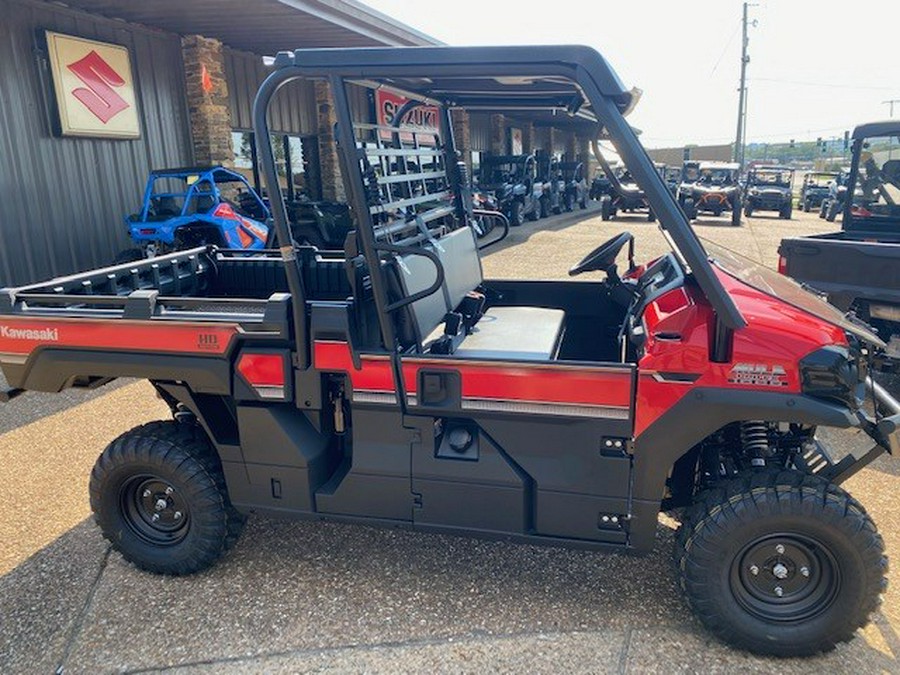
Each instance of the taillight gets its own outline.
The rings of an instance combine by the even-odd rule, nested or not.
[[[783,255],[779,255],[778,265],[777,269],[779,273],[783,275],[787,275],[787,258]]]
[[[228,204],[223,202],[219,204],[213,212],[213,216],[232,220],[236,219],[236,215],[232,207]]]
[[[155,228],[142,228],[138,230],[141,235],[150,235],[155,234],[156,230]]]

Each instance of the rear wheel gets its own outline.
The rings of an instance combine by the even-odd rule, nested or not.
[[[683,209],[686,216],[689,220],[694,220],[697,216],[697,212],[694,200],[691,198],[686,198],[683,203]]]
[[[510,208],[510,225],[515,227],[523,225],[524,220],[524,204],[520,201],[514,201]]]
[[[807,212],[811,212],[812,208],[812,207],[811,203],[809,199],[805,199],[803,205],[803,211],[809,213]]]
[[[675,539],[675,561],[681,587],[691,608],[709,630],[731,645],[765,655],[806,656],[833,649],[837,643],[851,639],[857,629],[865,625],[877,607],[886,583],[887,562],[882,539],[862,506],[840,488],[820,478],[795,471],[765,471],[747,474],[700,494],[696,503],[689,509]]]
[[[197,425],[172,421],[150,423],[133,429],[114,440],[98,458],[90,477],[90,500],[95,519],[104,535],[125,558],[142,569],[160,574],[185,575],[207,568],[220,558],[238,539],[244,519],[230,504],[220,464],[203,431]]]
[[[325,241],[318,229],[312,224],[306,223],[292,226],[292,235],[294,239],[298,244],[312,246],[319,248],[325,248]]]
[[[747,203],[744,207],[744,214],[747,218],[751,217],[753,212],[753,208],[751,204]]]
[[[114,261],[114,264],[123,264],[140,260],[144,258],[143,251],[139,248],[130,248],[122,251],[117,254]]]
[[[736,227],[741,225],[741,214],[742,206],[740,198],[735,198],[732,204],[731,215],[731,225]]]
[[[570,192],[566,192],[564,199],[564,208],[566,212],[570,212],[574,209],[575,201],[575,196]]]
[[[600,200],[601,210],[601,217],[603,221],[608,221],[611,219],[612,211],[612,207],[611,198],[607,195],[603,195]]]
[[[551,215],[551,211],[549,203],[549,198],[545,197],[540,200],[540,208],[541,218],[546,218]]]
[[[792,215],[792,203],[788,202],[786,205],[781,208],[779,214],[782,219],[791,219]]]

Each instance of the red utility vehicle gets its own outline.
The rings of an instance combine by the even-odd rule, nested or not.
[[[208,567],[234,544],[248,513],[333,520],[627,552],[647,552],[654,544],[661,510],[681,520],[674,551],[680,586],[702,622],[723,640],[757,652],[796,656],[830,649],[868,621],[884,586],[886,565],[882,541],[864,508],[838,485],[883,451],[896,451],[900,405],[867,378],[867,357],[880,342],[871,332],[781,275],[700,243],[624,117],[636,101],[599,54],[585,47],[438,48],[310,50],[279,54],[254,106],[256,139],[269,139],[265,112],[277,88],[297,77],[326,79],[334,96],[341,167],[356,226],[340,252],[292,246],[271,145],[259,146],[280,249],[262,253],[200,248],[0,292],[0,364],[14,394],[101,385],[116,377],[145,377],[170,406],[173,419],[139,427],[114,440],[98,459],[90,481],[91,506],[106,537],[130,562],[155,573],[186,574]],[[673,249],[645,266],[635,263],[633,237],[624,232],[587,254],[569,273],[602,272],[601,281],[484,280],[467,183],[454,143],[449,108],[573,114],[615,145]],[[439,110],[439,139],[419,144],[420,129],[354,123],[347,93],[350,85],[386,88]],[[816,434],[819,426],[861,430],[874,440],[871,451],[834,459]],[[866,412],[870,395],[878,412]]]

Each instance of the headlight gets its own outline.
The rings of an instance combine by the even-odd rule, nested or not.
[[[801,389],[804,394],[815,397],[837,401],[845,404],[855,411],[861,405],[865,395],[865,366],[860,357],[845,347],[833,345],[818,349],[800,360]]]

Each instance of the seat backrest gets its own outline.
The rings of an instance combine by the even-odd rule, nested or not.
[[[407,347],[412,341],[421,346],[423,340],[437,327],[443,323],[445,315],[458,307],[468,293],[477,288],[483,281],[482,267],[474,234],[471,228],[466,226],[449,233],[438,239],[429,240],[425,245],[438,256],[444,271],[444,281],[441,289],[413,303],[406,315],[399,318],[399,330],[401,341]],[[405,298],[426,289],[434,283],[437,274],[434,263],[426,256],[407,254],[396,259],[396,272],[399,282],[399,294]]]

